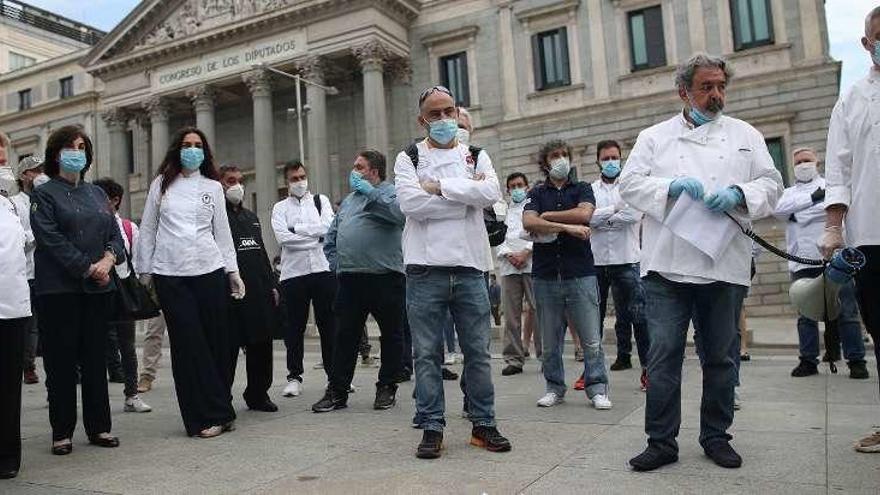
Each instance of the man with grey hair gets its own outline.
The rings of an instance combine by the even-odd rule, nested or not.
[[[877,186],[880,182],[880,138],[876,126],[877,101],[880,97],[880,7],[876,7],[867,16],[865,22],[865,35],[861,40],[864,49],[870,53],[873,64],[868,74],[840,97],[832,112],[826,149],[827,195],[825,199],[827,216],[825,230],[819,241],[819,249],[827,259],[838,249],[846,245],[858,248],[865,254],[867,263],[856,275],[856,295],[865,327],[873,339],[878,370],[880,374],[880,310],[876,307],[880,296],[880,224],[875,217],[880,209],[880,197],[877,193]],[[868,453],[880,453],[880,431],[876,431],[855,443],[856,451]],[[844,241],[843,223],[846,219],[846,237]]]
[[[648,438],[648,449],[629,461],[634,470],[647,471],[678,461],[677,437],[681,420],[681,376],[687,332],[691,318],[701,334],[697,341],[703,375],[700,434],[699,441],[706,455],[721,467],[734,468],[741,466],[742,460],[729,443],[732,437],[727,431],[733,420],[739,337],[737,321],[750,280],[751,240],[739,234],[731,218],[743,225],[771,214],[782,191],[782,181],[760,133],[746,122],[723,115],[730,69],[723,58],[697,54],[678,68],[675,83],[684,108],[673,117],[641,132],[620,178],[621,197],[628,205],[644,212],[641,271],[647,296],[646,317],[650,342],[645,427]],[[666,218],[678,203],[704,222],[700,232],[718,229],[731,240],[720,243],[713,249],[691,236],[691,242],[673,233],[674,226]]]

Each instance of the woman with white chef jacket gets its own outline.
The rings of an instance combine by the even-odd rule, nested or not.
[[[231,388],[228,316],[228,297],[242,298],[246,289],[239,275],[234,247],[227,217],[224,194],[208,141],[200,129],[188,127],[179,131],[173,139],[156,177],[150,187],[142,219],[134,266],[145,284],[154,285],[166,319],[171,348],[172,368],[181,415],[188,435],[210,438],[232,429],[235,416],[231,403]]]

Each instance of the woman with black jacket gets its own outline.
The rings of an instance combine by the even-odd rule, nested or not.
[[[52,454],[69,455],[73,447],[71,442],[77,419],[76,375],[80,369],[84,426],[90,443],[103,447],[117,447],[120,441],[112,435],[105,361],[105,346],[115,287],[111,274],[114,265],[124,259],[123,244],[105,193],[99,188],[82,180],[92,161],[91,141],[79,126],[65,126],[53,132],[47,141],[44,170],[51,180],[34,190],[31,199],[31,224],[36,242],[35,259],[35,292],[41,319],[41,336],[46,373],[53,441]]]

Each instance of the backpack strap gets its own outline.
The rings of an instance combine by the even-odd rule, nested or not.
[[[469,146],[469,151],[473,160],[475,169],[477,165],[478,161],[479,154],[481,153],[482,149],[478,147],[474,146],[470,145],[472,146]]]
[[[417,169],[419,162],[419,153],[417,145],[417,141],[413,141],[404,151],[410,159],[412,163],[414,168]]]
[[[314,194],[313,197],[314,204],[319,214],[319,217],[322,213],[322,203],[320,194]]]

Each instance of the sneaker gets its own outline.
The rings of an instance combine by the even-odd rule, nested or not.
[[[793,377],[805,377],[814,375],[818,374],[818,369],[817,365],[810,362],[804,360],[800,360],[798,366],[792,370],[791,375]]]
[[[287,386],[283,389],[283,397],[295,397],[300,395],[302,391],[303,387],[302,382],[296,378],[288,380]]]
[[[460,376],[456,373],[444,367],[443,369],[442,367],[442,379],[446,381],[451,381],[458,380]]]
[[[578,362],[583,362],[584,360],[584,356],[583,349],[578,347],[575,351],[575,360]]]
[[[641,454],[629,460],[629,463],[632,467],[634,471],[652,471],[666,465],[674,463],[678,461],[678,455],[673,453],[667,453],[657,447],[649,445]]]
[[[446,366],[454,365],[455,363],[455,357],[454,353],[446,353],[444,356],[444,363],[442,363]]]
[[[145,413],[149,412],[153,409],[141,399],[138,395],[134,395],[125,399],[124,408],[124,412],[128,412]]]
[[[612,403],[606,394],[598,394],[593,396],[591,400],[594,408],[598,410],[608,410],[612,408]]]
[[[848,364],[850,371],[850,379],[869,379],[869,373],[866,367],[865,361],[860,360],[858,361],[850,361]]]
[[[742,408],[742,404],[743,402],[741,397],[739,393],[739,388],[735,386],[734,393],[734,401],[733,408],[736,412]]]
[[[583,374],[582,374],[576,381],[573,386],[573,389],[581,391],[585,389],[585,378]]]
[[[507,365],[502,371],[502,376],[511,376],[517,374],[519,374],[523,372],[523,368],[511,365]]]
[[[502,436],[496,427],[484,426],[474,426],[472,430],[472,435],[470,444],[487,450],[491,452],[508,452],[512,448],[509,440]]]
[[[39,383],[39,377],[34,369],[32,369],[23,371],[23,383],[30,385]]]
[[[648,375],[647,369],[643,368],[642,371],[640,379],[640,390],[643,392],[647,392],[649,384]]]
[[[377,410],[388,410],[396,404],[396,397],[397,385],[378,385],[376,392],[373,408]]]
[[[347,407],[347,396],[341,396],[328,387],[322,399],[320,400],[312,406],[312,411],[318,413],[329,412],[335,410],[342,409]]]
[[[438,431],[430,430],[424,430],[422,439],[417,448],[416,457],[422,459],[435,459],[440,457],[443,446],[443,433]]]
[[[149,392],[152,388],[153,378],[146,376],[141,376],[138,382],[137,387],[137,393],[145,393]]]
[[[615,362],[608,368],[612,371],[617,371],[630,369],[634,366],[632,366],[631,358],[627,357],[628,358],[618,357]]]
[[[854,444],[854,449],[859,452],[866,453],[880,453],[880,430],[858,441]]]
[[[323,362],[317,362],[313,367],[313,369],[317,370],[324,369],[324,365]]]
[[[749,353],[747,352],[741,354],[740,359],[741,362],[747,362],[751,360],[751,357]]]
[[[563,397],[558,396],[555,392],[548,392],[541,398],[537,402],[537,407],[552,407],[556,405],[560,404],[564,401]]]
[[[726,468],[739,468],[742,464],[742,459],[739,455],[726,440],[717,440],[704,447],[704,452],[718,466]]]

